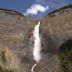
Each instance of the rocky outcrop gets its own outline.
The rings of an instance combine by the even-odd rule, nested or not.
[[[49,36],[51,39],[52,42],[51,43],[53,42],[52,46],[56,48],[58,48],[64,42],[72,38],[72,25],[71,24],[72,24],[72,5],[69,6],[67,7],[64,7],[65,8],[60,9],[49,14],[49,16],[45,18],[42,22],[42,32],[45,33],[46,35],[48,35],[47,37]],[[44,36],[46,36],[44,35]],[[50,43],[50,42],[49,42]],[[51,45],[51,44],[50,45]]]
[[[28,65],[28,62],[29,64],[31,59],[32,61],[32,56],[31,58],[32,54],[30,51],[32,50],[30,49],[34,47],[30,46],[33,44],[30,45],[31,41],[30,43],[31,40],[30,40],[32,36],[32,34],[35,24],[37,24],[37,22],[32,20],[31,18],[27,17],[24,16],[14,11],[1,9],[0,12],[0,45],[2,46],[6,46],[4,47],[10,48],[10,51],[11,49],[14,53],[15,51],[15,53],[21,60],[21,61],[23,65],[23,62],[27,64],[24,66]],[[22,65],[22,69],[24,68]]]
[[[59,64],[58,66],[59,62],[57,62],[61,60],[56,59],[59,57],[57,57],[60,51],[61,54],[60,50],[61,46],[63,48],[65,48],[67,46],[68,47],[69,48],[72,46],[68,44],[68,46],[67,45],[67,44],[66,45],[65,47],[65,44],[63,47],[60,45],[63,45],[63,43],[67,42],[67,41],[72,39],[72,5],[71,5],[67,7],[65,7],[63,8],[53,12],[48,15],[50,16],[48,16],[42,21],[41,26],[41,31],[42,37],[43,47],[42,45],[43,49],[43,55],[46,54],[46,57],[44,57],[45,60],[48,56],[49,58],[47,60],[51,59],[50,60],[47,67],[47,64],[46,66],[46,70],[47,68],[46,72],[54,72],[52,71],[56,72],[55,68],[56,69],[58,69]],[[67,72],[65,71],[58,71],[61,72]],[[40,71],[43,72],[45,71]],[[72,71],[67,71],[70,72]]]
[[[32,65],[36,62],[33,59],[33,54],[32,56],[34,42],[33,33],[34,28],[38,21],[33,20],[29,17],[26,17],[15,11],[10,10],[0,9],[0,43],[1,53],[2,51],[6,51],[7,55],[8,53],[8,49],[10,50],[9,53],[11,52],[14,54],[8,56],[4,54],[5,56],[9,57],[10,61],[13,59],[15,60],[13,60],[19,68],[15,67],[17,68],[15,68],[17,72],[18,72],[18,69],[19,69],[19,72],[26,72],[30,72]],[[62,9],[61,9],[58,11],[56,11],[48,15],[45,19],[41,21],[40,31],[41,39],[42,51],[41,49],[42,59],[39,64],[35,67],[34,71],[37,72],[57,72],[59,68],[60,61],[58,57],[59,51],[60,53],[59,49],[63,43],[72,38],[72,5],[68,6],[70,7],[66,7]],[[15,70],[14,69],[10,67],[11,68],[7,67],[10,69],[12,69]],[[8,65],[5,65],[5,69],[6,67]],[[12,62],[11,62],[11,64],[14,64]],[[4,49],[7,48],[7,50]],[[9,61],[8,58],[7,61]],[[11,66],[13,65],[11,65],[9,65]],[[2,49],[3,47],[3,50]],[[16,61],[18,62],[15,62]]]

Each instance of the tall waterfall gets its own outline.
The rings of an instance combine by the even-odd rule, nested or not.
[[[34,59],[36,62],[33,66],[31,70],[31,72],[35,72],[33,70],[34,68],[37,64],[37,62],[38,64],[41,59],[41,53],[40,55],[41,47],[41,40],[39,32],[40,22],[40,20],[37,25],[35,27],[33,33],[34,38],[34,42],[33,55]]]
[[[41,58],[41,53],[40,55],[41,47],[41,39],[39,33],[39,32],[40,20],[37,25],[35,27],[33,32],[34,40],[34,48],[33,52],[34,60],[37,62],[39,62]]]

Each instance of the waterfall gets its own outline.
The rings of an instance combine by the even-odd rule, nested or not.
[[[33,65],[33,66],[31,70],[31,72],[35,72],[33,71],[34,67],[38,64],[35,64],[40,62],[39,61],[41,60],[41,53],[40,55],[41,47],[41,40],[39,32],[40,22],[40,20],[37,25],[35,27],[33,33],[34,39],[34,43],[33,54],[34,60],[37,62]]]
[[[41,52],[41,39],[39,33],[39,32],[40,20],[36,26],[35,26],[33,34],[34,36],[34,48],[33,52],[34,60],[38,63],[40,61],[41,57],[40,50]]]

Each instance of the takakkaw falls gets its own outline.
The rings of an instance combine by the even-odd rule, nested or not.
[[[35,27],[33,32],[34,40],[34,48],[33,53],[34,59],[36,62],[33,66],[31,70],[31,72],[35,72],[33,70],[34,68],[37,64],[37,62],[38,64],[41,59],[41,53],[40,55],[41,47],[41,39],[39,33],[40,21],[39,21],[37,25]]]
[[[41,15],[39,10],[38,12],[37,19],[35,17],[37,15],[32,15],[32,18],[30,15],[26,16],[22,14],[17,11],[8,9],[0,8],[0,72],[72,72],[72,4],[68,4],[70,5],[66,5],[51,12],[47,12],[49,13],[42,19],[38,19],[43,17],[38,17],[43,15],[43,12]],[[35,8],[34,10],[36,11]]]

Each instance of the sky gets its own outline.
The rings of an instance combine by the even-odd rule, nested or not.
[[[62,7],[69,4],[72,4],[72,0],[0,0],[0,8],[8,9],[12,10],[10,9],[15,10],[21,13],[26,16],[30,16],[35,18],[42,19],[46,16],[48,15],[48,13]]]

